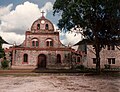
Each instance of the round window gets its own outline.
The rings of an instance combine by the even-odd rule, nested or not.
[[[46,22],[43,20],[40,22],[43,24]]]

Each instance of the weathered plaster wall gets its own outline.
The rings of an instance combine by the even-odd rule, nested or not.
[[[106,48],[104,49],[100,52],[100,60],[101,68],[104,68],[104,65],[107,64],[108,64],[108,58],[115,58],[115,64],[111,64],[111,67],[120,67],[120,52],[116,47],[115,50],[107,50],[107,48]],[[93,58],[96,58],[94,49],[93,49],[92,45],[88,45],[89,50],[88,48],[87,51],[87,57],[86,66],[90,67],[91,68],[95,68],[96,66],[96,64],[93,64]]]

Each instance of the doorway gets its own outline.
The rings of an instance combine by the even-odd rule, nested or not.
[[[37,63],[38,68],[46,68],[46,56],[44,54],[40,54],[38,57],[38,65]]]
[[[59,54],[57,54],[57,63],[61,63],[61,55]]]

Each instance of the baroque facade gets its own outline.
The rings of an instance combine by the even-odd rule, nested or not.
[[[32,24],[31,29],[31,30],[26,31],[25,35],[25,39],[23,43],[21,45],[17,46],[13,46],[8,49],[5,50],[5,51],[7,54],[8,52],[11,57],[11,63],[12,67],[18,66],[17,67],[21,66],[25,66],[26,68],[30,66],[34,67],[35,68],[39,68],[56,69],[70,69],[71,67],[71,55],[74,50],[69,47],[63,45],[60,41],[59,36],[59,32],[57,31],[55,31],[53,24],[47,19],[42,15],[42,17],[38,19]],[[10,60],[10,57],[9,58]]]

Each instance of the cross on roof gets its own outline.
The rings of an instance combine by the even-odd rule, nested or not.
[[[45,12],[44,11],[41,12],[42,14],[43,17]]]

